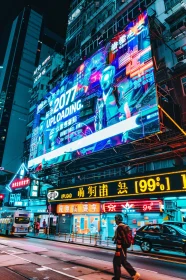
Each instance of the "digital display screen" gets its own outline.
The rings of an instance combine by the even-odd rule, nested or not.
[[[131,142],[158,132],[160,130],[159,121],[159,117],[153,65],[147,15],[146,10],[134,21],[129,23],[127,27],[121,32],[116,35],[109,43],[94,54],[93,56],[82,63],[73,74],[66,77],[53,89],[47,94],[37,107],[34,122],[30,150],[30,155],[28,165],[29,168],[37,168],[38,165],[47,166],[76,158],[119,145]]]
[[[63,188],[59,189],[53,189],[49,190],[47,195],[49,204],[50,203],[62,202],[66,203],[68,201],[70,202],[75,201],[77,204],[77,201],[101,201],[117,199],[124,200],[127,198],[138,197],[136,196],[145,197],[151,197],[156,194],[163,196],[169,194],[178,194],[186,192],[186,170],[181,170],[181,171],[153,174],[145,176],[133,177],[126,177],[122,179],[118,180],[93,183],[89,184],[70,187]],[[144,204],[148,207],[151,206],[148,204]],[[116,201],[114,205],[117,205]],[[122,200],[122,205],[124,205],[123,202]]]

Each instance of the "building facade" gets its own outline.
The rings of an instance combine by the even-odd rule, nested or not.
[[[124,219],[134,230],[147,223],[160,223],[166,220],[172,220],[185,221],[186,216],[185,175],[185,153],[186,149],[185,136],[185,82],[186,70],[185,55],[186,1],[150,0],[128,1],[119,0],[95,1],[80,1],[76,0],[71,3],[66,42],[66,54],[64,68],[65,77],[59,73],[56,77],[56,83],[47,98],[52,98],[56,108],[52,107],[52,101],[48,103],[47,109],[43,111],[43,120],[48,119],[46,123],[48,131],[56,132],[56,140],[36,148],[29,159],[28,164],[31,172],[36,172],[40,178],[51,178],[59,187],[48,190],[48,201],[52,207],[49,211],[59,216],[53,218],[59,232],[76,232],[81,234],[100,233],[104,238],[113,236],[115,225],[113,216],[117,213],[122,213]],[[108,141],[102,142],[102,151],[99,145],[99,140],[105,137],[99,130],[105,128],[105,135],[112,132],[103,122],[104,118],[104,102],[108,101],[110,109],[106,112],[111,114],[111,123],[115,114],[112,105],[116,104],[120,108],[116,92],[107,97],[101,94],[107,86],[108,79],[121,91],[132,92],[134,100],[139,95],[138,102],[131,110],[127,103],[122,103],[125,113],[125,120],[135,116],[140,112],[139,124],[148,123],[150,133],[137,138],[138,131],[134,132],[136,128],[134,122],[128,124],[132,134],[122,133],[122,145],[120,136]],[[72,101],[76,101],[73,93],[78,91],[79,97],[83,95],[81,91],[85,92],[86,97],[82,103],[78,101],[72,105],[65,98],[73,95]],[[156,96],[157,103],[151,103],[149,87],[153,82],[155,76]],[[94,118],[95,140],[91,135],[93,130],[87,116],[91,116],[96,107],[96,118]],[[148,109],[156,108],[148,116],[141,114],[140,108],[143,101]],[[126,74],[133,78],[134,86],[126,80],[120,85]],[[139,86],[144,89],[144,95],[149,96],[144,101],[140,96]],[[159,114],[159,131],[152,125]],[[66,118],[71,113],[70,124],[61,120]],[[92,104],[89,97],[90,91],[95,98]],[[113,77],[115,73],[113,66],[118,70],[115,81]],[[74,85],[74,81],[79,83],[77,88],[69,86]],[[86,83],[81,84],[83,77],[87,77]],[[107,68],[101,69],[103,60]],[[150,73],[150,68],[154,68],[154,76]],[[36,119],[39,123],[40,114],[36,114]],[[120,122],[124,113],[119,112]],[[79,111],[75,120],[73,114]],[[82,143],[86,143],[88,147],[83,147]],[[87,127],[82,132],[82,126]],[[77,139],[78,145],[73,144]],[[73,127],[75,121],[77,128]],[[45,133],[45,139],[49,136]],[[128,83],[128,88],[124,87]]]
[[[185,1],[171,1],[167,0],[163,1],[154,0],[136,1],[127,1],[116,0],[112,1],[72,1],[68,25],[66,43],[66,55],[69,60],[69,70],[72,71],[80,64],[104,45],[119,32],[130,22],[134,21],[139,14],[145,9],[147,9],[149,23],[151,44],[155,70],[155,76],[159,104],[181,127],[185,127],[185,104],[184,100],[185,96],[185,47]],[[149,162],[147,156],[144,164],[140,164],[141,160],[138,158],[139,163],[132,168],[126,166],[125,171],[130,174],[175,166],[179,166],[184,164],[184,153],[181,158],[174,155],[163,158],[163,153],[154,162],[152,158],[157,156],[154,154]],[[174,123],[161,111],[161,131],[165,132],[177,129]],[[122,169],[114,169],[102,171],[101,176],[98,172],[93,172],[87,176],[96,178],[100,176],[105,178],[110,173],[117,176],[121,175]],[[177,141],[173,145],[173,136],[165,135],[172,143],[170,150],[177,146]],[[63,184],[69,181],[64,178]],[[160,137],[160,143],[165,141]],[[83,173],[82,178],[87,177]]]
[[[62,51],[63,45],[63,40],[58,36],[49,30],[45,28],[43,21],[43,17],[29,7],[26,7],[17,17],[13,22],[5,55],[0,82],[0,106],[1,110],[0,115],[0,124],[1,128],[0,135],[0,165],[6,169],[15,172],[18,168],[23,160],[23,143],[25,139],[26,131],[27,117],[29,109],[29,103],[30,95],[29,88],[31,88],[33,83],[33,72],[40,62],[53,53],[54,49]]]

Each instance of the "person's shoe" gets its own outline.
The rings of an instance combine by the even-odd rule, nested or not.
[[[133,280],[139,280],[140,279],[140,275],[137,271],[136,274],[133,276]]]

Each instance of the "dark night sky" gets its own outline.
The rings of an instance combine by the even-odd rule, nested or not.
[[[34,7],[38,8],[43,15],[44,15],[45,23],[48,28],[62,37],[65,37],[66,31],[66,27],[68,12],[71,0],[3,0],[0,4],[0,66],[3,61],[4,53],[6,49],[7,42],[12,22],[25,6],[29,5],[34,8]]]

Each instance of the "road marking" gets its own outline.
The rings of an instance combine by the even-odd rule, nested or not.
[[[20,257],[16,255],[16,256],[13,254],[3,251],[2,250],[2,254],[4,252],[6,254],[10,255],[14,257],[16,257],[23,260],[28,262],[30,263],[32,262],[24,258]]]
[[[40,271],[44,271],[49,269],[45,267],[39,267],[41,268],[36,268],[36,270]]]
[[[73,279],[80,280],[84,280],[80,278],[78,278],[76,277],[65,273],[51,268],[50,267],[42,266],[43,267],[36,269],[39,270],[50,270],[57,273],[68,277]],[[27,263],[31,263],[32,262],[24,258],[18,257],[16,254],[16,257],[23,260],[29,262]],[[7,254],[15,257],[15,255],[13,255],[13,254],[2,251],[3,252]]]
[[[70,275],[60,271],[53,269],[49,267],[45,267],[49,269],[47,270],[50,270],[57,273],[68,277],[74,279],[79,280],[83,280],[83,279]]]
[[[148,256],[139,256],[137,257],[144,258],[151,258]],[[158,259],[158,258],[157,257],[157,259]]]
[[[181,262],[177,261],[174,259],[174,261],[169,259],[169,257],[167,254],[167,259],[154,257],[150,256],[140,256],[136,254],[130,254],[131,257],[132,255],[136,257],[140,257],[138,258],[143,257],[145,258],[146,257],[150,259],[161,261],[173,263],[185,265],[186,263],[185,262]]]
[[[153,273],[158,274],[158,272],[145,269],[134,267],[136,270],[140,270]]]
[[[18,253],[18,251],[12,250],[6,250],[9,252],[13,254]]]

